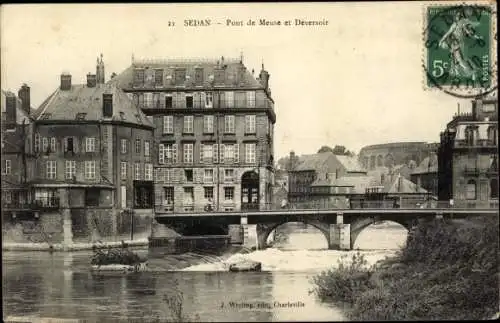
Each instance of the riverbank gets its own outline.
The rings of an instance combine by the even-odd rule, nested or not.
[[[314,278],[315,292],[323,301],[347,305],[346,315],[352,320],[437,320],[490,319],[499,313],[499,237],[498,218],[479,218],[468,221],[446,222],[438,220],[420,225],[408,234],[407,243],[395,256],[381,261],[370,267],[361,254],[356,254],[350,260],[346,259],[335,269],[324,272]]]
[[[63,251],[66,252],[71,251],[92,250],[94,247],[98,249],[103,249],[111,247],[119,247],[122,245],[122,241],[109,241],[111,242],[88,243],[76,243],[68,245],[60,244],[36,243],[16,243],[2,242],[2,251],[36,251],[59,252]],[[125,240],[124,242],[130,247],[141,247],[148,246],[148,239],[138,239],[136,240]]]

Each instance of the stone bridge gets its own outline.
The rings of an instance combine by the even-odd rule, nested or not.
[[[157,215],[155,218],[158,224],[164,225],[184,236],[211,235],[229,235],[233,244],[240,244],[251,246],[248,230],[255,226],[257,245],[258,250],[266,248],[266,241],[271,232],[280,225],[291,222],[300,222],[313,226],[321,231],[328,242],[329,249],[346,250],[352,249],[360,232],[371,224],[382,221],[392,221],[400,224],[408,230],[423,221],[429,221],[436,218],[451,219],[459,219],[474,216],[498,216],[498,210],[490,209],[392,209],[348,209],[344,210],[337,209],[333,210],[292,210],[245,212],[226,212],[167,214]]]

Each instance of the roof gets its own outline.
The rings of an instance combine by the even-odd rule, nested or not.
[[[298,162],[297,166],[292,171],[312,171],[320,169],[328,160],[330,158],[335,155],[331,152],[324,152],[322,153],[313,154],[307,155],[302,155],[298,157]]]
[[[27,123],[29,123],[31,119],[30,115],[27,114],[23,109],[22,104],[22,100],[14,93],[9,91],[1,90],[1,113],[6,113],[6,98],[9,97],[15,97],[16,99],[16,120],[17,124],[22,124],[24,119],[26,119]],[[35,110],[34,110],[30,108],[30,114],[34,113]]]
[[[433,154],[431,160],[431,157],[427,157],[423,159],[419,166],[412,171],[412,174],[434,173],[438,171],[438,168],[437,155]]]
[[[174,70],[180,68],[185,68],[187,77],[184,83],[185,88],[194,87],[195,73],[196,68],[203,68],[203,87],[212,87],[211,80],[217,67],[224,68],[225,74],[225,78],[224,83],[216,86],[234,87],[257,88],[264,89],[263,85],[258,81],[239,59],[221,59],[172,59],[156,60],[152,59],[146,60],[134,60],[131,65],[118,75],[114,77],[111,81],[120,88],[132,88],[134,79],[134,69],[138,68],[155,69],[163,69],[163,87],[177,87],[174,85],[170,85],[170,81],[165,82],[169,76],[173,79]],[[240,85],[237,75],[240,68],[244,68],[243,79]],[[153,78],[151,85],[146,87],[155,87]]]
[[[384,192],[389,193],[427,193],[427,190],[426,190],[414,183],[401,176],[396,176],[393,180],[389,182],[384,185]]]
[[[98,84],[94,87],[88,87],[82,84],[72,85],[70,90],[66,90],[56,89],[40,106],[36,111],[33,116],[35,120],[63,120],[72,121],[76,120],[77,114],[87,121],[99,121],[103,119],[102,98],[103,94],[113,94],[113,111],[112,120],[154,127],[153,123],[150,121],[140,109],[136,107],[126,94],[114,85],[109,82],[105,84]]]
[[[366,172],[366,171],[361,165],[356,157],[353,157],[345,155],[335,155],[335,156],[340,163],[345,167],[347,172]]]
[[[342,187],[353,187],[354,189],[353,193],[359,193],[364,194],[366,188],[371,186],[378,185],[378,182],[371,176],[346,176],[338,178],[335,182],[333,186]]]

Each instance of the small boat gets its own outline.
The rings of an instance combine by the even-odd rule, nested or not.
[[[247,272],[251,271],[260,272],[262,268],[262,264],[259,262],[246,260],[241,262],[230,264],[229,269],[230,272]]]

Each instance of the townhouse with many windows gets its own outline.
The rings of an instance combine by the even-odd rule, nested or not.
[[[104,65],[101,58],[97,63],[96,74],[88,74],[86,84],[73,84],[71,74],[61,74],[60,85],[40,106],[33,114],[34,123],[31,150],[34,171],[29,182],[34,200],[46,207],[51,207],[71,216],[73,223],[80,221],[92,225],[104,219],[107,221],[122,211],[130,209],[152,215],[153,211],[153,171],[156,158],[152,150],[154,125],[134,104],[125,93],[111,83],[104,80]],[[112,225],[100,226],[106,229],[117,226]]]
[[[441,134],[441,141],[438,153],[438,197],[440,201],[452,201],[454,207],[481,208],[498,207],[499,188],[498,183],[498,98],[489,98],[472,100],[472,112],[456,114]]]
[[[157,166],[154,171],[156,212],[182,212],[207,210],[207,204],[212,209],[220,211],[263,209],[270,206],[272,201],[272,186],[274,178],[273,163],[274,148],[273,143],[275,121],[274,104],[268,84],[270,75],[263,67],[257,78],[244,65],[241,59],[225,59],[217,60],[190,59],[169,60],[133,60],[132,65],[111,81],[124,91],[145,114],[153,118],[155,126],[155,142],[149,148],[157,153]]]

